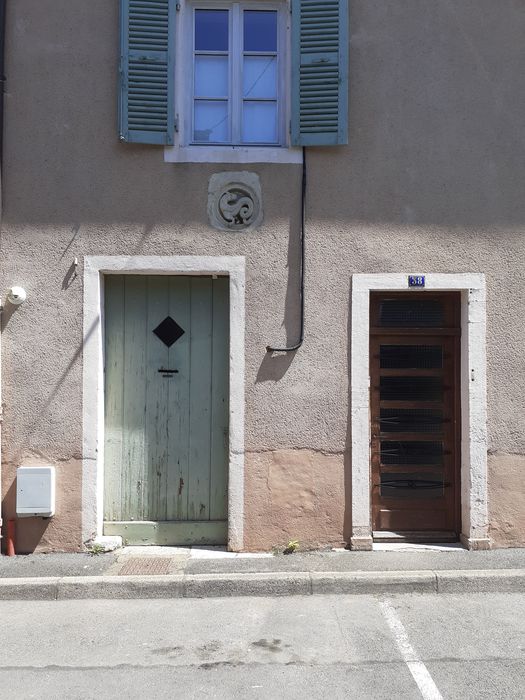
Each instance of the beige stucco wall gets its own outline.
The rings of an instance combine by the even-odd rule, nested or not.
[[[29,301],[13,313],[4,313],[3,352],[3,486],[5,517],[13,512],[13,478],[18,464],[42,460],[58,466],[58,516],[48,523],[25,521],[19,524],[20,549],[80,548],[80,500],[82,332],[82,260],[84,255],[246,255],[246,547],[269,548],[295,538],[310,544],[338,544],[349,537],[348,368],[350,279],[355,272],[484,272],[488,280],[488,397],[490,464],[489,508],[494,542],[499,546],[525,545],[523,354],[525,302],[523,288],[525,202],[522,179],[525,144],[521,128],[525,106],[525,62],[521,48],[525,25],[525,8],[521,0],[351,0],[350,107],[350,146],[308,150],[306,341],[294,355],[271,357],[264,352],[267,343],[294,342],[297,334],[297,281],[300,166],[288,165],[242,166],[260,175],[265,218],[260,230],[244,233],[221,233],[208,226],[206,214],[208,179],[215,171],[240,169],[236,165],[164,164],[162,149],[118,143],[116,124],[118,0],[20,0],[9,4],[6,67],[6,121],[0,273],[2,296],[13,283],[26,287]],[[79,258],[78,276],[70,277],[73,258]]]

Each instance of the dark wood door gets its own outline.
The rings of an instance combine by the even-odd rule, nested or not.
[[[373,531],[403,534],[406,539],[431,539],[432,532],[442,538],[455,538],[459,534],[460,460],[459,372],[460,300],[459,293],[408,292],[404,293],[373,294],[371,298],[371,339],[370,343],[371,389],[371,436]]]

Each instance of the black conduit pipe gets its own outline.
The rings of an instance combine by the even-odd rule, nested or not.
[[[300,328],[298,341],[293,345],[286,347],[280,347],[266,346],[267,353],[274,352],[294,352],[302,346],[304,339],[304,320],[305,312],[304,289],[305,253],[305,219],[306,187],[307,182],[306,173],[306,150],[304,146],[302,152],[303,156],[302,161],[301,205],[300,245]]]

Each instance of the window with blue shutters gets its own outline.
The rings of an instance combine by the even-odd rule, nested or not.
[[[175,146],[165,152],[174,152],[173,160],[184,160],[184,153],[190,154],[189,160],[227,160],[229,151],[246,157],[246,162],[258,160],[278,161],[283,150],[291,154],[291,163],[298,160],[291,146],[335,145],[347,142],[348,41],[347,22],[347,0],[279,0],[249,0],[211,3],[167,0],[121,0],[121,44],[120,137],[122,141]]]

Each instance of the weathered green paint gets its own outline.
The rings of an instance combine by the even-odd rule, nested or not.
[[[177,453],[178,457],[168,474],[168,491],[176,495],[167,504],[166,520],[188,520],[188,497],[189,471],[190,415],[189,411],[190,401],[191,333],[188,331],[171,347],[171,360],[179,371],[178,381],[170,384],[170,403],[168,407],[169,417],[168,449],[171,454]],[[191,329],[191,288],[192,278],[187,277],[172,278],[170,286],[170,308],[173,318],[177,319],[180,326],[185,329]]]
[[[214,322],[212,363],[211,412],[211,453],[219,461],[227,463],[228,459],[228,429],[224,423],[223,417],[228,405],[229,384],[228,380],[229,336],[229,309],[228,278],[219,278],[215,282],[213,301],[213,318]],[[219,520],[227,511],[227,472],[213,469],[210,475],[210,518]]]
[[[175,31],[176,9],[176,0],[120,0],[119,136],[122,141],[151,144],[173,144],[175,127],[174,84]]]
[[[146,410],[145,415],[146,435],[153,437],[148,443],[148,452],[145,462],[144,490],[147,495],[147,512],[153,517],[166,518],[167,488],[167,475],[169,470],[168,447],[166,436],[168,424],[169,380],[164,379],[157,371],[159,367],[169,367],[168,347],[156,338],[150,339],[146,337],[147,350],[146,373]],[[150,330],[158,325],[169,314],[169,278],[160,276],[146,278],[147,290],[147,326]],[[147,342],[149,340],[158,342]]]
[[[227,278],[159,276],[108,275],[105,279],[105,533],[115,532],[116,523],[123,521],[144,522],[227,521],[229,305]],[[186,332],[169,348],[152,332],[169,314]],[[158,372],[160,368],[177,369],[178,373],[167,377]],[[224,529],[210,525],[214,542]]]
[[[115,467],[122,464],[123,444],[123,434],[120,421],[117,422],[117,417],[122,414],[124,395],[124,386],[121,376],[120,368],[123,362],[124,350],[124,318],[121,310],[124,304],[124,277],[108,276],[105,280],[105,315],[113,319],[110,333],[106,335],[106,353],[105,378],[106,382],[105,401],[105,460],[106,468],[115,471]],[[121,480],[115,474],[112,479],[106,479],[105,488],[105,519],[112,520],[121,515]]]
[[[202,280],[200,285],[192,285],[191,304],[191,329],[192,351],[190,375],[190,424],[189,477],[188,492],[192,497],[188,499],[188,518],[192,520],[209,519],[209,504],[211,453],[211,379],[212,336],[212,299],[211,280]],[[210,400],[202,402],[201,396],[208,396]]]
[[[224,544],[227,539],[227,523],[223,521],[191,521],[181,522],[167,521],[145,522],[122,521],[106,523],[104,531],[106,535],[117,535],[122,536],[124,545],[150,545],[179,546],[200,544],[205,545],[217,545]]]
[[[293,146],[323,146],[344,144],[348,143],[348,0],[292,0],[292,82],[291,141]]]
[[[144,480],[148,455],[147,450],[154,440],[154,436],[149,436],[145,431],[146,397],[146,354],[147,316],[146,277],[138,278],[124,277],[124,353],[120,379],[124,384],[124,397],[120,422],[123,427],[123,445],[122,464],[120,472],[121,486],[122,519],[144,520]],[[111,335],[111,318],[106,327],[106,336]],[[120,421],[112,418],[112,424]]]

